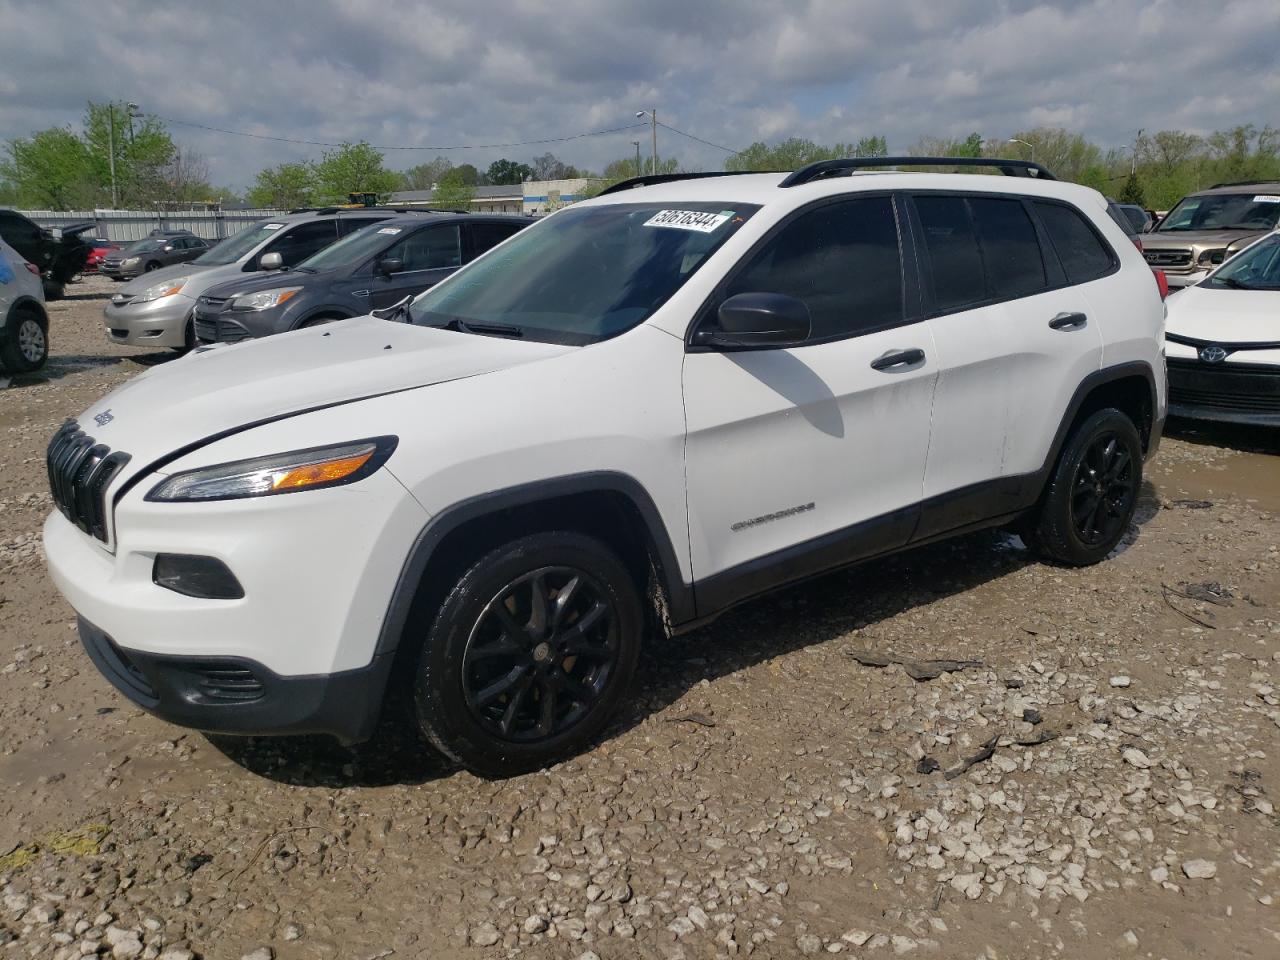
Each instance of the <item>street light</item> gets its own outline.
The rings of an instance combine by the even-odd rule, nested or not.
[[[1011,143],[1017,143],[1025,145],[1029,147],[1031,152],[1030,157],[1031,162],[1034,162],[1035,158],[1035,145],[1025,140],[1015,138],[1011,138],[1006,142]]]
[[[636,177],[642,176],[643,171],[641,165],[640,144],[640,140],[633,140],[632,142],[636,149]]]
[[[118,206],[118,196],[115,163],[115,136],[114,123],[115,101],[108,103],[109,166],[111,185],[111,200],[113,210]],[[133,144],[133,119],[137,116],[138,104],[130,101],[126,103],[126,114],[129,125],[129,137],[130,149]]]
[[[650,117],[652,133],[652,173],[656,175],[658,167],[657,131],[656,108],[648,111],[637,111],[635,115],[638,118]]]

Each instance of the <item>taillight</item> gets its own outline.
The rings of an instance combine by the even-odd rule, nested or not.
[[[1161,270],[1153,270],[1152,272],[1155,278],[1161,300],[1163,301],[1167,299],[1169,292],[1169,284],[1166,274]]]
[[[1130,237],[1133,243],[1139,252],[1143,252],[1143,244],[1140,236],[1135,234]]]
[[[40,276],[40,271],[38,267],[34,264],[29,262],[24,262],[24,265],[29,272],[37,277]]]

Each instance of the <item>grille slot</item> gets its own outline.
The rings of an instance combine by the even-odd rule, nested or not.
[[[129,460],[129,456],[121,452],[111,452],[109,447],[97,443],[83,432],[75,422],[68,422],[54,435],[48,447],[46,459],[51,495],[59,511],[76,526],[103,542],[107,540],[107,507],[105,501],[106,488]]]
[[[1213,365],[1171,357],[1167,362],[1170,402],[1215,409],[1262,413],[1280,413],[1280,368],[1268,365],[1224,364]]]
[[[189,670],[199,678],[198,687],[203,696],[209,699],[231,702],[244,702],[259,699],[264,693],[263,684],[250,669],[216,664],[193,664]]]

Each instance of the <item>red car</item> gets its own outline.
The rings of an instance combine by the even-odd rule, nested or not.
[[[85,265],[85,272],[97,272],[101,262],[108,253],[120,249],[120,244],[102,238],[89,241],[92,248]]]

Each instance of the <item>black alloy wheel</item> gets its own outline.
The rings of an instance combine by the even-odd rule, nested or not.
[[[1075,533],[1083,543],[1093,545],[1119,537],[1126,525],[1137,489],[1132,458],[1118,435],[1111,430],[1094,437],[1078,466],[1072,489],[1072,517]]]
[[[574,727],[599,700],[620,655],[618,614],[609,596],[591,574],[586,571],[560,566],[537,569],[508,584],[488,603],[471,632],[463,657],[463,685],[467,706],[482,726],[493,735],[519,742],[544,740]]]

